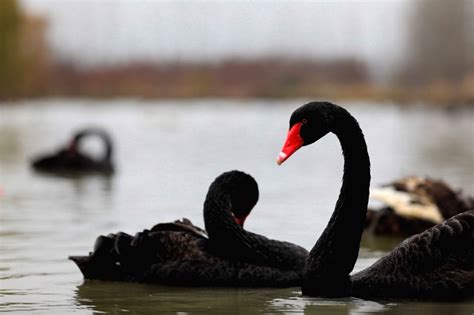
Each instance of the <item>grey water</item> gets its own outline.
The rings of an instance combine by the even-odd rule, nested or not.
[[[121,231],[133,234],[157,223],[187,217],[196,225],[203,226],[202,205],[209,183],[222,172],[236,168],[252,174],[260,185],[260,200],[246,223],[246,229],[272,238],[294,242],[310,249],[324,228],[332,212],[341,181],[343,160],[336,137],[329,135],[310,147],[303,148],[280,167],[274,162],[285,138],[290,113],[306,100],[278,101],[263,100],[233,101],[226,100],[146,101],[123,99],[107,101],[53,99],[0,104],[0,312],[81,314],[104,313],[161,313],[168,314],[221,313],[390,314],[473,314],[474,302],[446,303],[387,300],[329,299],[302,297],[299,288],[276,289],[190,288],[83,280],[79,271],[67,256],[89,253],[98,235]],[[372,185],[382,184],[402,176],[414,174],[440,178],[469,194],[474,194],[474,113],[473,109],[445,110],[423,106],[403,107],[397,105],[358,102],[342,104],[359,120],[368,144],[372,168]],[[73,131],[84,126],[101,126],[108,130],[115,141],[114,155],[117,171],[114,177],[88,176],[54,176],[35,173],[30,167],[31,159],[40,154],[53,151],[68,140]],[[355,270],[367,267],[398,243],[399,239],[380,239],[367,237],[363,241]],[[91,139],[84,149],[98,155],[101,151],[100,145]]]

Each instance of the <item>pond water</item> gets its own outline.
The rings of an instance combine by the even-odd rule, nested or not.
[[[343,162],[337,138],[330,134],[311,147],[301,150],[280,168],[274,162],[285,138],[290,114],[303,100],[281,102],[262,100],[240,102],[221,100],[177,101],[118,100],[110,101],[68,100],[42,100],[0,105],[0,312],[77,313],[121,312],[138,313],[256,313],[358,314],[369,313],[408,314],[473,314],[474,300],[458,303],[427,303],[383,300],[369,301],[354,298],[326,299],[301,297],[299,288],[277,289],[187,288],[83,280],[79,270],[66,256],[89,253],[97,235],[120,231],[133,234],[156,223],[186,217],[203,227],[202,204],[209,184],[220,173],[234,168],[245,171],[255,176],[260,188],[260,200],[246,224],[247,229],[272,238],[294,242],[310,249],[329,220],[339,189]],[[474,194],[474,111],[467,109],[451,111],[421,107],[403,108],[390,104],[359,103],[344,104],[359,121],[366,136],[372,165],[372,185],[384,183],[404,175],[415,174],[441,178],[470,194]],[[39,154],[53,150],[67,141],[73,131],[84,126],[101,126],[109,131],[115,141],[116,175],[110,178],[91,176],[75,178],[51,176],[35,173],[30,167],[30,159]],[[398,243],[399,239],[364,239],[355,271],[368,266]],[[92,141],[86,148],[99,154],[97,144]]]

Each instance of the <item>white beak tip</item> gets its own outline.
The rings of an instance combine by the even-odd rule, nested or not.
[[[286,160],[287,156],[287,154],[283,152],[280,152],[277,158],[276,162],[279,166],[280,165]]]

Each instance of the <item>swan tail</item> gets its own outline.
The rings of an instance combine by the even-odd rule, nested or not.
[[[92,251],[88,256],[69,256],[68,258],[74,262],[79,268],[85,279],[114,280],[123,280],[124,278],[123,274],[117,260],[117,256],[114,247],[114,239],[115,235],[111,235],[107,236],[99,236],[96,240],[93,253]]]
[[[143,276],[143,272],[148,268],[159,255],[159,248],[152,246],[153,243],[150,236],[150,231],[146,230],[139,233],[134,237],[122,232],[105,236],[99,236],[95,242],[94,251],[87,256],[70,256],[69,259],[75,262],[86,279],[110,280],[115,281],[140,281]],[[159,246],[159,242],[154,243]]]

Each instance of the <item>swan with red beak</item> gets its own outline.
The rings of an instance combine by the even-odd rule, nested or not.
[[[303,122],[299,122],[293,125],[288,132],[287,137],[281,151],[278,156],[276,161],[279,166],[292,155],[296,151],[303,146],[304,142],[303,138],[301,137],[300,132],[301,128],[305,122],[305,120],[301,121]]]

